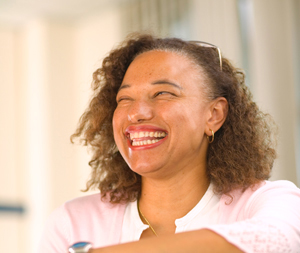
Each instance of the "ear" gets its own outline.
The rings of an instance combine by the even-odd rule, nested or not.
[[[205,132],[207,136],[211,136],[212,135],[211,130],[215,133],[219,130],[225,121],[228,113],[228,104],[227,100],[223,97],[218,97],[217,99],[213,100],[210,104],[209,111],[210,109],[209,114],[206,125]]]

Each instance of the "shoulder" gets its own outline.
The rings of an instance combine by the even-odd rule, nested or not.
[[[82,215],[86,216],[87,214],[91,215],[95,213],[99,218],[99,215],[104,216],[111,215],[114,213],[123,212],[125,209],[126,204],[114,204],[110,203],[108,199],[103,199],[102,200],[100,193],[89,195],[81,197],[80,197],[70,200],[63,204],[61,208],[70,215]]]
[[[300,189],[296,187],[296,185],[289,181],[285,180],[279,180],[277,181],[264,181],[259,184],[253,186],[248,188],[245,192],[241,193],[240,198],[244,199],[248,199],[248,201],[257,201],[260,199],[264,199],[268,198],[269,199],[276,198],[277,200],[280,198],[286,198],[286,200],[290,199],[290,197],[300,198]]]
[[[60,207],[62,215],[68,219],[68,222],[72,228],[74,234],[82,234],[82,231],[86,230],[87,231],[95,230],[100,231],[100,229],[104,233],[112,227],[118,228],[122,223],[125,210],[126,204],[111,204],[108,200],[102,199],[100,194],[94,194],[82,197],[81,197],[68,201],[64,205]]]
[[[68,201],[56,209],[50,216],[47,222],[43,236],[40,245],[40,252],[64,252],[68,245],[72,244],[79,241],[91,241],[95,247],[103,247],[109,245],[116,244],[120,237],[122,225],[126,204],[112,204],[108,201],[101,199],[101,195],[99,193],[73,199],[73,200]]]
[[[264,194],[275,195],[279,193],[280,195],[284,193],[289,193],[298,195],[300,193],[300,189],[296,187],[296,185],[289,181],[285,180],[280,180],[276,181],[262,181],[259,183],[248,188],[244,191],[240,190],[240,189],[232,191],[228,194],[222,195],[221,199],[228,204],[228,203],[232,202],[235,203],[239,201],[248,200],[250,199],[248,198],[254,198],[260,196]]]
[[[275,181],[264,181],[259,184],[254,186],[251,190],[252,193],[256,193],[270,191],[285,190],[298,192],[299,190],[295,184],[289,181],[285,180],[279,180]]]
[[[292,182],[284,180],[280,180],[278,181],[263,181],[245,190],[246,191],[236,190],[231,192],[227,195],[223,195],[221,198],[221,208],[229,215],[231,213],[235,218],[239,218],[243,219],[252,215],[259,210],[267,210],[268,212],[273,208],[279,207],[282,209],[286,208],[291,210],[292,209],[299,209],[300,205],[300,189],[295,186]],[[283,204],[286,207],[282,208]]]

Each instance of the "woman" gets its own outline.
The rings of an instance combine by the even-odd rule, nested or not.
[[[69,245],[81,241],[91,242],[93,246],[92,253],[109,252],[286,252],[300,252],[300,191],[291,183],[286,181],[268,182],[273,162],[276,156],[274,140],[269,116],[260,112],[244,82],[244,74],[231,65],[227,59],[223,58],[218,48],[210,44],[201,42],[188,42],[177,39],[158,39],[148,35],[139,35],[126,41],[123,45],[113,51],[104,59],[102,67],[95,72],[93,84],[94,96],[88,108],[81,118],[79,126],[72,138],[80,137],[94,151],[90,165],[93,170],[91,178],[87,184],[87,189],[98,187],[102,193],[79,198],[68,202],[53,213],[49,220],[39,252],[66,252]],[[88,252],[90,244],[72,245],[69,252]],[[76,247],[86,248],[80,251]]]

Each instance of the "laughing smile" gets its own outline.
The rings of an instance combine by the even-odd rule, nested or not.
[[[142,146],[154,144],[165,138],[167,135],[167,133],[163,131],[133,131],[135,132],[130,132],[128,136],[130,140],[131,145],[134,146]]]

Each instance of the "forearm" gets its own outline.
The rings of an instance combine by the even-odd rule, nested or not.
[[[180,233],[173,235],[165,236],[154,238],[145,239],[135,242],[123,244],[102,248],[94,249],[91,253],[108,253],[112,252],[133,253],[141,253],[139,252],[148,253],[165,253],[169,252],[176,253],[199,252],[203,253],[208,252],[228,252],[237,253],[242,251],[237,248],[224,239],[224,238],[212,231],[204,229],[199,230],[188,232]]]

